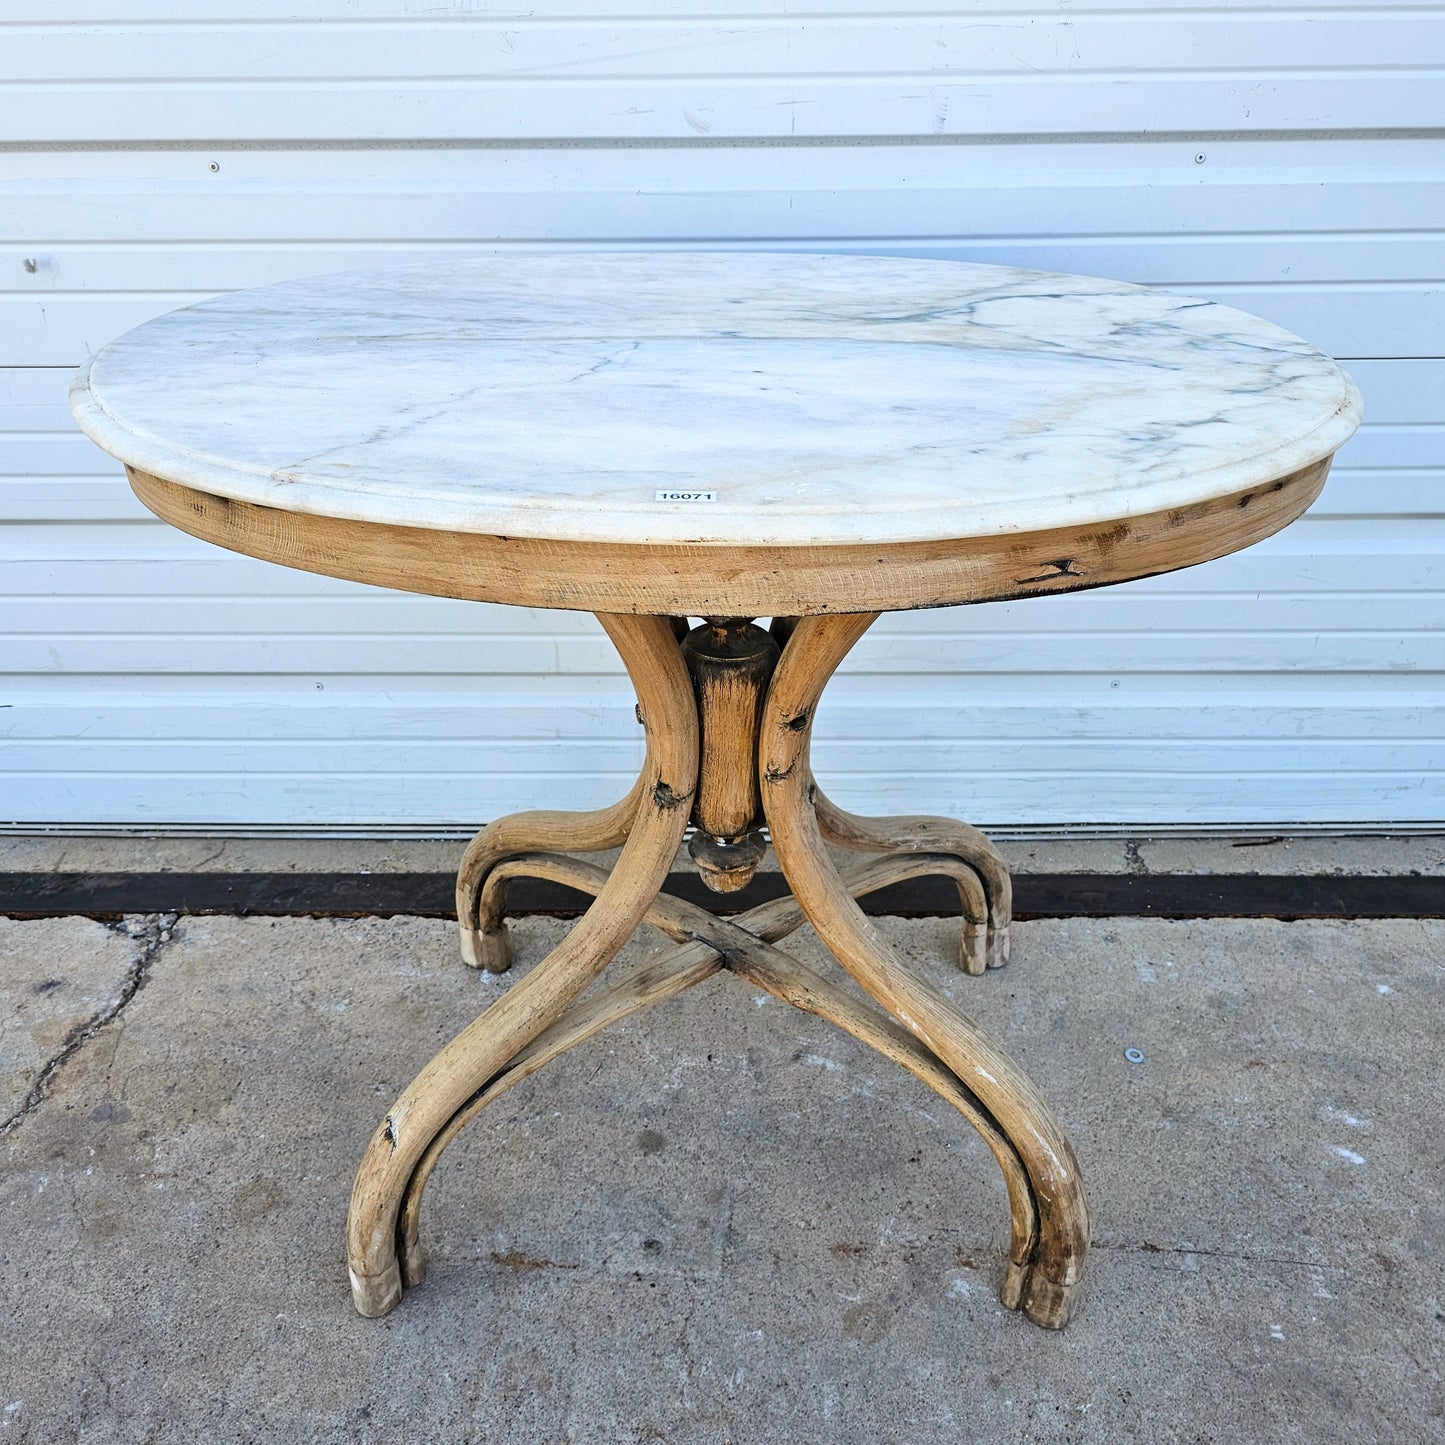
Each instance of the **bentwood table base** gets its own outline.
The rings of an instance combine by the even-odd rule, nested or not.
[[[464,953],[473,964],[502,971],[509,961],[502,916],[509,879],[530,873],[594,892],[595,902],[566,939],[429,1063],[381,1123],[362,1161],[347,1224],[354,1297],[363,1314],[384,1314],[422,1274],[417,1225],[426,1182],[443,1149],[471,1116],[523,1076],[609,1024],[722,969],[827,1019],[926,1080],[983,1134],[1005,1175],[1013,1227],[1003,1299],[1046,1327],[1068,1320],[1088,1243],[1088,1214],[1073,1152],[1040,1093],[960,1009],[906,967],[852,899],[898,878],[938,872],[959,886],[966,969],[1004,961],[1009,917],[1008,872],[981,834],[945,819],[853,819],[818,794],[807,761],[813,716],[826,681],[877,613],[1056,595],[1170,572],[1233,553],[1281,530],[1310,506],[1362,412],[1358,390],[1331,360],[1290,332],[1215,303],[1103,279],[890,257],[642,253],[492,256],[290,283],[217,297],[147,323],[103,349],[72,384],[72,408],[86,434],[123,462],[140,501],[180,530],[251,557],[365,584],[495,604],[597,613],[633,677],[648,745],[643,774],[625,801],[595,814],[520,814],[484,828],[467,852],[457,886]],[[794,897],[727,921],[659,892],[688,827],[701,876],[718,892],[740,887],[758,865],[766,828]],[[806,919],[877,1009],[774,947]],[[669,932],[678,949],[604,988],[590,989],[642,921]],[[562,855],[623,845],[611,874]],[[878,856],[839,873],[827,842]]]
[[[1001,1300],[1041,1326],[1061,1328],[1073,1310],[1089,1239],[1088,1209],[1074,1153],[1046,1101],[1027,1077],[962,1010],[909,968],[857,907],[855,897],[905,878],[942,874],[958,883],[963,919],[962,967],[974,974],[1007,960],[1010,878],[995,849],[979,831],[945,818],[858,818],[837,808],[818,791],[808,763],[812,725],[822,690],[877,613],[778,619],[769,634],[746,618],[714,618],[685,636],[686,623],[669,617],[597,614],[624,661],[637,693],[647,749],[642,775],[623,801],[594,813],[535,812],[512,815],[483,828],[466,852],[457,883],[462,952],[469,963],[497,972],[511,965],[502,916],[508,880],[524,875],[559,881],[595,895],[595,903],[558,947],[442,1050],[403,1093],[371,1138],[357,1177],[348,1218],[349,1265],[355,1305],[365,1316],[387,1313],[424,1274],[418,1227],[425,1186],[444,1148],[477,1112],[551,1059],[610,1025],[723,970],[835,1025],[906,1068],[948,1100],[984,1138],[1005,1176],[1012,1230]],[[691,848],[705,882],[721,893],[744,886],[761,856],[764,824],[793,895],[727,920],[660,891],[690,822],[696,829]],[[806,920],[881,1012],[773,946]],[[607,991],[581,998],[643,921],[678,941],[672,953],[627,971]],[[825,848],[828,842],[883,855],[839,873]],[[548,849],[590,852],[623,845],[611,873]]]

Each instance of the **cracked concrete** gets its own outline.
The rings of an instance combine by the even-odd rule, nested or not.
[[[171,935],[175,914],[128,918],[119,924],[103,924],[80,918],[58,920],[58,928],[0,917],[0,1138],[12,1131],[46,1098],[59,1072],[96,1032],[114,1021],[146,981],[154,957]]]
[[[1444,923],[1058,920],[1021,924],[1009,968],[973,980],[947,968],[955,924],[879,919],[885,934],[991,1029],[1051,1097],[1078,1150],[1091,1190],[1096,1242],[1079,1316],[1061,1336],[1038,1331],[997,1305],[1005,1200],[989,1154],[951,1110],[915,1081],[823,1025],[723,976],[590,1042],[508,1093],[453,1143],[430,1188],[423,1223],[430,1278],[383,1321],[352,1312],[340,1243],[348,1190],[361,1149],[401,1087],[438,1046],[507,985],[459,965],[451,929],[437,921],[192,918],[171,929],[117,1018],[90,1031],[53,1077],[48,1095],[2,1143],[0,1439],[26,1442],[361,1441],[812,1442],[1419,1441],[1440,1438],[1445,1420],[1438,1040],[1445,1023]],[[92,987],[53,1026],[42,1059],[115,997],[145,948],[81,920],[7,925],[2,987],[18,998],[89,948],[99,956]],[[566,925],[532,918],[515,931],[519,973],[535,963]],[[645,932],[627,950],[633,960],[664,945]],[[815,939],[802,934],[798,953],[827,968]]]

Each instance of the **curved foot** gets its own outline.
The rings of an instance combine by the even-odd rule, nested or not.
[[[931,984],[911,972],[851,898],[824,845],[809,766],[810,727],[823,687],[840,661],[874,619],[870,614],[801,619],[786,646],[768,696],[760,755],[763,803],[779,865],[821,939],[852,977],[971,1092],[1020,1159],[1038,1215],[1038,1235],[1026,1260],[1020,1262],[1002,1297],[1037,1324],[1062,1328],[1073,1309],[1088,1248],[1089,1216],[1079,1169],[1070,1145],[1045,1099],[1029,1079],[968,1016]]]
[[[497,974],[510,968],[512,959],[502,911],[506,902],[504,890],[484,898],[488,878],[498,863],[519,853],[543,850],[598,851],[622,845],[626,840],[641,801],[645,775],[640,775],[624,798],[606,808],[590,812],[536,811],[516,813],[493,821],[477,833],[464,852],[456,879],[456,902],[460,948],[464,963]]]
[[[384,1313],[397,1303],[404,1283],[398,1253],[398,1221],[403,1199],[417,1165],[460,1108],[562,1016],[574,999],[594,980],[636,928],[666,876],[687,828],[688,800],[695,790],[699,755],[697,717],[691,686],[672,628],[666,619],[617,615],[601,619],[626,663],[647,717],[648,755],[637,813],[619,861],[586,914],[552,953],[445,1047],[402,1094],[371,1139],[357,1174],[347,1221],[348,1263],[356,1306],[362,1314]]]
[[[1006,1307],[1017,1308],[1026,1292],[1038,1237],[1038,1212],[1028,1175],[1012,1143],[965,1083],[920,1041],[893,1018],[871,1011],[835,983],[775,949],[748,949],[731,966],[733,972],[781,1000],[834,1024],[862,1043],[894,1061],[937,1092],[977,1130],[993,1154],[1004,1177],[1010,1208],[1011,1236],[1006,1273],[999,1292]]]
[[[853,850],[889,853],[927,853],[951,855],[977,874],[987,898],[987,932],[982,959],[970,954],[967,936],[964,943],[963,967],[969,974],[1003,966],[1009,957],[1009,930],[1012,919],[1012,891],[1009,870],[992,842],[980,830],[947,817],[923,815],[868,817],[852,814],[835,805],[815,786],[813,802],[821,835],[825,841]],[[960,890],[967,930],[970,909]]]
[[[1010,1259],[1026,1258],[1035,1232],[1032,1199],[1016,1156],[958,1080],[892,1019],[870,1015],[833,985],[767,945],[786,937],[806,921],[802,907],[790,896],[769,901],[728,922],[694,905],[660,892],[649,905],[643,919],[683,946],[622,976],[609,991],[574,1004],[457,1108],[422,1156],[408,1183],[400,1213],[401,1285],[410,1288],[425,1277],[419,1242],[419,1224],[425,1188],[443,1151],[464,1125],[495,1099],[550,1060],[617,1021],[680,992],[726,966],[766,990],[830,1019],[864,1042],[887,1053],[939,1091],[984,1132],[1008,1180],[1016,1234]],[[488,887],[504,888],[513,877],[541,878],[599,896],[609,881],[606,869],[559,853],[528,853],[506,858],[489,874]],[[945,873],[960,866],[955,859],[920,855],[896,855],[863,861],[843,873],[844,886],[857,897],[914,877]],[[823,1000],[817,1008],[803,999]]]
[[[528,1044],[457,1108],[419,1159],[407,1185],[399,1217],[400,1283],[409,1288],[423,1282],[425,1267],[419,1241],[420,1213],[427,1183],[443,1151],[460,1130],[485,1107],[548,1062],[620,1020],[678,994],[717,972],[723,966],[718,953],[704,944],[692,943],[626,972],[606,993],[577,1002]]]

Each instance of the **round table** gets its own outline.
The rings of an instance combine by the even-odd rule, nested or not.
[[[421,593],[596,612],[620,653],[638,696],[647,758],[628,796],[598,813],[522,813],[492,821],[468,845],[456,886],[463,955],[497,972],[510,965],[503,915],[508,880],[526,874],[596,895],[571,934],[427,1064],[377,1127],[357,1175],[346,1231],[354,1302],[364,1315],[384,1314],[423,1276],[417,1225],[425,1184],[445,1145],[475,1113],[543,1064],[612,1023],[722,970],[832,1022],[937,1089],[983,1136],[1005,1176],[1012,1230],[1001,1298],[1045,1327],[1069,1319],[1088,1246],[1088,1212],[1078,1164],[1050,1106],[972,1019],[895,953],[853,900],[875,888],[928,873],[957,883],[963,919],[962,968],[976,974],[1006,961],[1011,881],[997,851],[976,829],[943,817],[854,817],[826,799],[809,770],[809,734],[826,680],[880,612],[1081,590],[1187,566],[1248,546],[1290,522],[1312,502],[1361,413],[1355,386],[1325,355],[1280,328],[1217,304],[1101,279],[947,262],[827,255],[624,253],[509,256],[320,278],[226,295],[151,321],[103,349],[74,382],[71,403],[82,428],[125,466],[139,499],[176,527],[225,547],[299,568]],[[708,887],[727,893],[751,879],[768,835],[793,896],[727,919],[659,891],[690,826],[691,852]],[[876,1007],[774,946],[806,919]],[[671,935],[677,948],[584,995],[643,920]],[[611,872],[565,855],[622,846]],[[839,871],[827,843],[870,855]]]

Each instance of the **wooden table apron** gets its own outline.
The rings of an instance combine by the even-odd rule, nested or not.
[[[481,258],[299,282],[211,299],[148,323],[102,350],[72,384],[72,405],[84,431],[123,463],[142,503],[177,528],[237,552],[326,575],[432,595],[595,613],[620,654],[638,698],[646,761],[627,797],[595,813],[527,812],[492,821],[468,845],[456,880],[460,943],[467,963],[501,973],[511,965],[504,915],[509,880],[534,875],[595,895],[568,937],[439,1053],[397,1099],[370,1139],[353,1189],[346,1240],[355,1305],[367,1316],[387,1313],[424,1274],[418,1231],[426,1183],[446,1146],[475,1114],[536,1069],[604,1028],[719,972],[828,1020],[930,1085],[982,1135],[1004,1175],[1011,1230],[1000,1296],[1040,1326],[1062,1327],[1075,1306],[1089,1241],[1088,1204],[1071,1146],[1041,1093],[956,1004],[905,963],[853,900],[902,879],[940,874],[958,886],[962,969],[976,975],[1007,961],[1012,886],[998,850],[976,829],[946,817],[854,817],[819,791],[808,758],[825,683],[878,613],[1078,591],[1179,569],[1244,548],[1287,525],[1319,495],[1333,453],[1359,422],[1359,393],[1327,357],[1275,326],[1215,304],[1096,278],[890,257],[644,254]],[[702,879],[718,893],[744,886],[770,841],[793,896],[726,919],[660,891],[686,835]],[[867,1000],[776,947],[808,921]],[[672,951],[590,989],[643,921],[674,939]],[[610,872],[574,855],[621,847]],[[862,855],[840,870],[828,843]]]
[[[476,1112],[546,1062],[605,1027],[722,970],[839,1026],[939,1091],[983,1136],[1005,1176],[1012,1230],[1000,1298],[1041,1326],[1063,1327],[1076,1302],[1089,1240],[1088,1209],[1075,1154],[1048,1104],[1024,1074],[954,1003],[910,969],[852,900],[902,878],[941,873],[958,882],[963,916],[962,967],[975,975],[1006,962],[1011,900],[1007,870],[986,837],[944,817],[860,819],[830,804],[814,782],[807,753],[818,702],[829,676],[880,611],[1074,591],[1189,565],[1242,548],[1287,524],[1316,498],[1328,472],[1328,458],[1271,483],[1196,505],[1100,525],[953,542],[806,548],[627,546],[458,534],[301,514],[234,501],[127,468],[139,499],[172,525],[230,549],[310,571],[436,595],[596,611],[628,667],[647,736],[647,761],[635,787],[617,804],[594,814],[528,813],[497,820],[476,836],[458,874],[458,917],[465,960],[498,972],[511,966],[502,913],[509,878],[544,877],[595,894],[596,902],[564,942],[447,1046],[403,1093],[374,1134],[356,1179],[346,1238],[355,1304],[364,1315],[386,1314],[425,1273],[418,1230],[423,1192],[443,1149]],[[690,822],[702,875],[717,888],[741,887],[750,878],[760,847],[731,871],[695,844],[720,841],[705,824],[751,797],[758,813],[721,846],[724,859],[764,822],[794,897],[727,921],[659,892]],[[686,617],[715,618],[694,632],[727,646],[761,633],[751,619],[772,618],[771,655],[743,681],[686,653]],[[772,946],[806,919],[881,1011],[869,1010],[840,987]],[[669,933],[679,945],[666,958],[632,969],[600,995],[581,997],[643,920]],[[826,853],[827,841],[877,856],[840,875]],[[561,854],[618,847],[624,850],[611,874]]]
[[[634,544],[539,539],[390,525],[259,506],[169,482],[127,466],[133,490],[148,508],[178,528],[228,548],[295,568],[387,587],[530,607],[686,616],[798,616],[841,611],[887,611],[1029,597],[1082,590],[1173,570],[1232,553],[1267,537],[1299,516],[1318,496],[1330,468],[1329,456],[1290,474],[1207,501],[1083,526],[927,541],[817,546]]]

